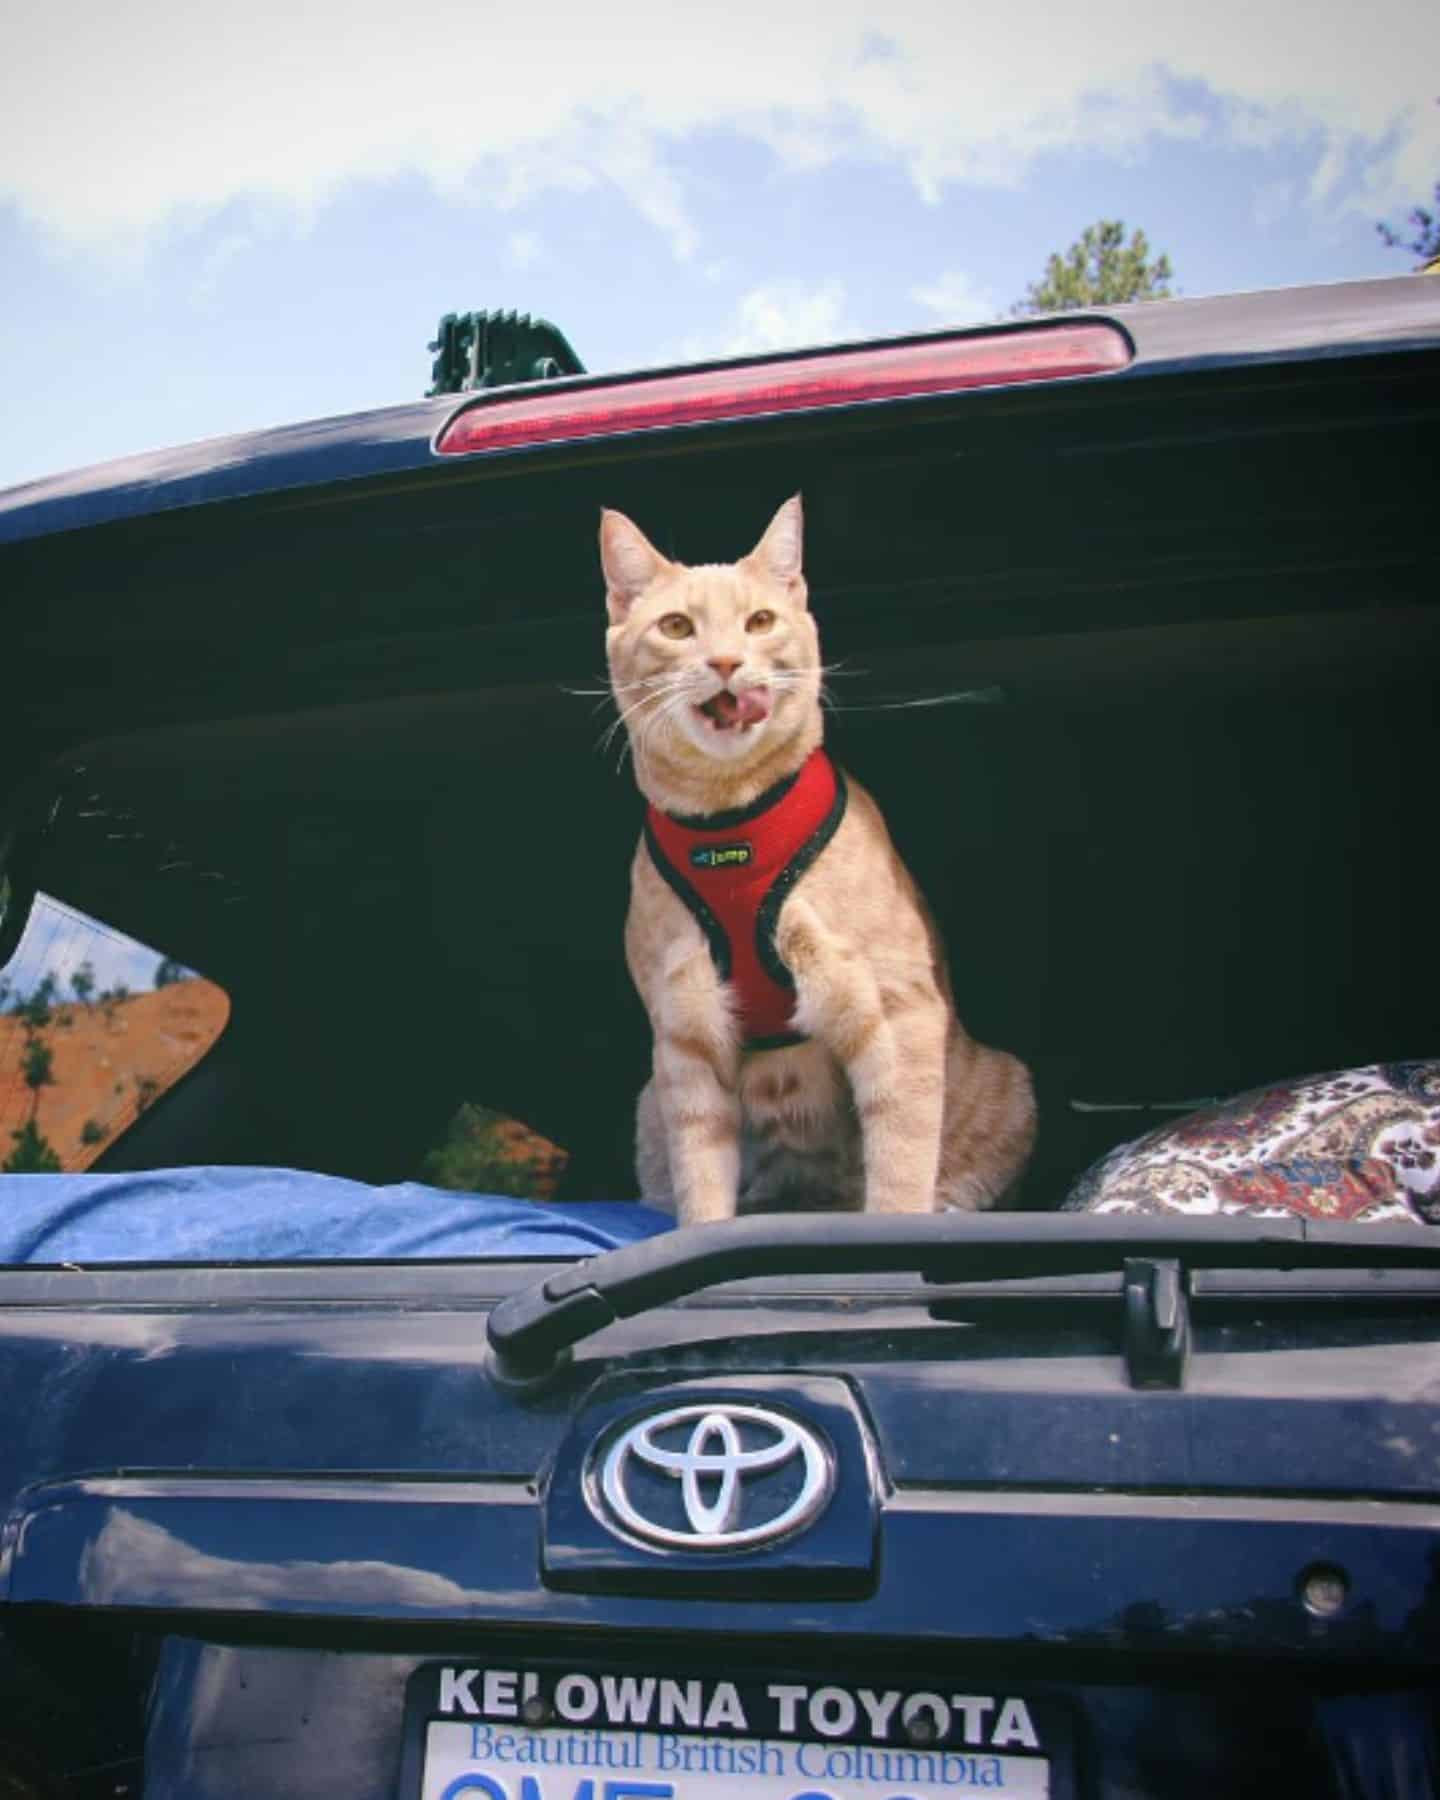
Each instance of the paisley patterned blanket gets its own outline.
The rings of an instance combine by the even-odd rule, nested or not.
[[[1108,1153],[1079,1179],[1062,1210],[1104,1213],[1171,1213],[1196,1217],[1243,1214],[1259,1217],[1305,1216],[1319,1220],[1440,1224],[1440,1060],[1375,1064],[1256,1089],[1172,1122]]]

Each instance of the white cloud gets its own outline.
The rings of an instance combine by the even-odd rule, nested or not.
[[[946,270],[932,282],[911,289],[910,298],[935,315],[935,323],[941,325],[966,325],[990,321],[1000,316],[1002,309],[991,294],[963,271]]]
[[[1296,200],[1293,184],[1286,180],[1281,179],[1260,184],[1251,195],[1253,217],[1256,224],[1263,229],[1271,229],[1280,223],[1295,210]]]
[[[506,244],[506,258],[512,267],[520,271],[529,269],[542,259],[545,251],[539,233],[527,230],[520,230],[510,234]]]
[[[247,231],[230,231],[222,234],[214,245],[203,255],[192,282],[192,295],[198,301],[207,302],[216,298],[223,284],[227,270],[231,264],[255,246],[256,240],[254,233]]]
[[[784,281],[751,289],[741,297],[731,315],[712,332],[691,334],[676,349],[676,359],[687,361],[770,352],[817,345],[861,335],[861,328],[847,316],[844,285],[836,279],[819,285]]]
[[[259,0],[234,8],[155,0],[130,7],[76,0],[60,30],[40,8],[23,9],[9,25],[0,77],[0,196],[64,241],[114,250],[242,199],[279,202],[301,221],[348,181],[416,172],[451,192],[475,185],[513,206],[540,189],[613,186],[685,256],[697,238],[674,153],[692,133],[724,126],[769,146],[791,166],[815,166],[849,154],[894,162],[931,198],[953,180],[1014,184],[1038,154],[1086,149],[1131,155],[1155,135],[1272,144],[1299,137],[1317,157],[1316,204],[1399,205],[1428,195],[1440,157],[1440,108],[1434,107],[1440,17],[1431,0],[1291,0],[1258,7],[1250,0],[1096,0],[1091,7],[1008,11],[961,0],[695,0],[680,12],[667,0],[623,0],[555,15],[487,0],[310,0]],[[1226,102],[1218,122],[1181,83],[1199,83]]]

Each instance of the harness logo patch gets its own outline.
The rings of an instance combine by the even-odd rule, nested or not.
[[[753,847],[748,841],[729,844],[695,847],[690,850],[689,859],[692,866],[698,869],[715,869],[748,865],[753,859]]]

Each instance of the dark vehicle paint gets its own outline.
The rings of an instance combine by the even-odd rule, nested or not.
[[[3,1317],[6,1415],[17,1422],[2,1450],[10,1525],[4,1566],[12,1600],[67,1605],[333,1614],[362,1618],[556,1620],[595,1617],[594,1601],[549,1590],[537,1556],[544,1505],[561,1537],[576,1530],[571,1493],[545,1498],[543,1484],[585,1448],[575,1408],[605,1368],[631,1369],[623,1394],[743,1388],[748,1367],[804,1419],[823,1409],[783,1372],[797,1366],[846,1384],[874,1433],[883,1549],[873,1596],[849,1599],[843,1615],[856,1629],[1004,1639],[1015,1571],[1035,1577],[1021,1637],[1103,1643],[1131,1605],[1159,1605],[1175,1648],[1258,1639],[1273,1629],[1247,1609],[1260,1598],[1289,1617],[1295,1645],[1420,1654],[1434,1626],[1416,1608],[1435,1528],[1440,1432],[1440,1328],[1432,1304],[1404,1299],[1360,1313],[1343,1297],[1277,1323],[1200,1318],[1191,1382],[1182,1393],[1131,1389],[1118,1353],[1117,1307],[1018,1304],[1008,1315],[937,1327],[924,1306],[858,1293],[786,1306],[783,1319],[721,1301],[648,1316],[534,1402],[495,1387],[483,1365],[483,1308],[376,1300],[386,1283],[375,1271],[370,1301],[91,1309],[6,1307]],[[1307,1620],[1294,1585],[1305,1566],[1335,1561],[1354,1570],[1353,1602],[1330,1621]],[[670,1602],[641,1596],[606,1602],[615,1624],[663,1624]],[[1415,1397],[1376,1400],[1373,1372],[1404,1360]],[[775,1599],[773,1628],[796,1631],[816,1622],[812,1604]],[[753,1607],[712,1598],[706,1619],[734,1630],[753,1620]],[[1175,1555],[1176,1544],[1225,1538],[1223,1556]],[[962,1561],[937,1555],[960,1520],[969,1547]],[[756,1328],[740,1355],[735,1334]]]
[[[597,1670],[640,1642],[733,1640],[746,1658],[829,1675],[840,1659],[868,1680],[941,1657],[969,1687],[1060,1685],[1077,1707],[1082,1743],[1102,1734],[1109,1782],[1169,1706],[1186,1734],[1247,1704],[1215,1678],[1253,1654],[1270,1670],[1267,1717],[1296,1716],[1289,1764],[1320,1726],[1311,1695],[1426,1682],[1440,1646],[1440,1507],[1435,1504],[1440,1330],[1432,1303],[1320,1303],[1269,1326],[1222,1309],[1199,1324],[1189,1392],[1136,1392],[1125,1379],[1112,1303],[1038,1301],[941,1327],[895,1292],[792,1299],[778,1319],[758,1294],[739,1310],[731,1294],[634,1321],[537,1403],[496,1390],[482,1367],[483,1300],[526,1271],[475,1269],[475,1302],[423,1305],[377,1270],[348,1275],[368,1302],[225,1300],[242,1276],[152,1275],[148,1282],[210,1292],[202,1308],[133,1303],[123,1308],[9,1305],[0,1362],[10,1390],[5,1568],[12,1644],[46,1671],[57,1646],[125,1630],[142,1667],[158,1657],[155,1689],[104,1678],[133,1742],[149,1726],[145,1793],[235,1792],[190,1782],[199,1753],[229,1780],[279,1736],[302,1793],[388,1793],[374,1766],[356,1776],[356,1746],[381,1763],[398,1745],[406,1679],[423,1658],[532,1657],[544,1646]],[[607,1367],[623,1371],[623,1397],[745,1393],[734,1344],[753,1322],[744,1362],[766,1369],[758,1388],[806,1416],[813,1390],[782,1372],[802,1366],[847,1389],[872,1424],[880,1511],[873,1586],[867,1592],[706,1596],[652,1575],[648,1594],[550,1586],[537,1562],[547,1508],[563,1534],[574,1510],[545,1486],[586,1389]],[[1199,1761],[1234,1781],[1255,1735],[1232,1720]],[[1305,1580],[1314,1571],[1343,1570],[1344,1603],[1328,1617],[1307,1606]],[[1375,1401],[1375,1358],[1411,1369],[1413,1400]],[[325,1270],[323,1286],[343,1293],[347,1270]],[[1145,1690],[1124,1687],[1130,1666],[1146,1669]]]

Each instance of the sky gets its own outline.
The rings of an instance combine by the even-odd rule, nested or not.
[[[490,0],[256,0],[223,8],[210,0],[78,0],[58,14],[33,7],[7,14],[0,72],[0,488],[128,453],[414,399],[430,384],[429,343],[441,313],[507,307],[553,319],[594,371],[964,324],[1005,315],[1056,252],[1099,218],[1119,218],[1171,258],[1177,290],[1191,296],[1407,273],[1413,259],[1384,246],[1374,225],[1430,201],[1440,174],[1440,8],[1431,0],[1093,0],[1085,6],[978,6],[962,0],[694,0],[498,6]]]
[[[39,893],[31,910],[15,953],[0,973],[0,1012],[13,1011],[48,974],[54,979],[56,999],[67,1002],[73,998],[72,978],[83,965],[89,964],[95,993],[123,986],[131,993],[151,992],[163,954],[47,894]]]

